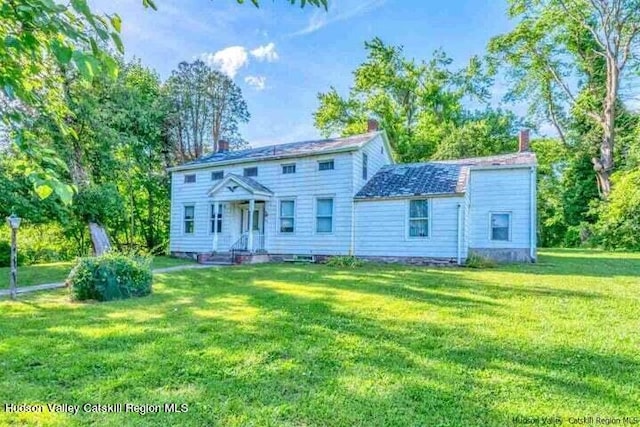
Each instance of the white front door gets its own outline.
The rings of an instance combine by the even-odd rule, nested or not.
[[[256,204],[255,209],[253,213],[253,228],[254,234],[263,234],[264,218],[264,204]],[[249,229],[249,207],[244,205],[241,209],[241,234],[248,233]]]

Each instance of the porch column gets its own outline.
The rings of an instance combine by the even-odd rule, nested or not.
[[[249,202],[249,214],[248,225],[249,229],[248,234],[248,244],[247,244],[249,252],[253,252],[253,231],[254,225],[253,220],[254,222],[255,199],[251,199]]]
[[[214,227],[213,234],[213,253],[217,252],[218,248],[218,233],[217,229],[219,209],[219,204],[218,202],[214,200],[213,203],[213,229]]]

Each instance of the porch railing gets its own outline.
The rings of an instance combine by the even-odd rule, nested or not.
[[[253,247],[249,248],[249,233],[243,233],[239,239],[231,246],[231,251],[234,252],[244,251],[257,252],[264,251],[265,247],[265,234],[260,234],[254,233],[252,246]]]

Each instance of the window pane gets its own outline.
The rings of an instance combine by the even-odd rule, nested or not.
[[[258,171],[257,167],[253,167],[251,168],[245,168],[244,171],[244,176],[247,177],[254,177],[258,175]]]
[[[428,220],[410,220],[409,225],[409,233],[410,237],[428,237]]]
[[[194,219],[194,207],[192,206],[185,206],[184,211],[184,215],[185,219]]]
[[[319,170],[323,171],[324,170],[333,170],[334,168],[334,161],[332,160],[328,161],[325,161],[319,162]]]
[[[224,172],[222,171],[215,171],[217,172],[212,172],[211,177],[212,181],[219,180],[223,179],[224,175]]]
[[[189,175],[185,175],[184,178],[184,182],[187,183],[195,183],[196,181],[196,176],[195,174],[191,174]]]
[[[253,213],[253,230],[256,231],[260,229],[259,218],[259,212],[258,210],[254,210]]]
[[[410,218],[428,218],[428,200],[411,200],[410,203]]]
[[[280,216],[283,217],[293,217],[294,215],[294,202],[292,201],[282,201],[281,204],[281,209]]]
[[[282,166],[282,170],[283,174],[292,174],[296,172],[296,165],[294,164],[290,164],[292,165],[284,165]]]
[[[492,231],[492,240],[503,241],[508,241],[509,239],[509,231],[508,227],[506,228],[493,228]]]
[[[189,234],[193,233],[194,229],[194,221],[192,220],[186,220],[185,223],[185,233]]]
[[[332,230],[332,218],[330,217],[320,217],[318,218],[317,219],[317,232],[321,233],[324,232],[331,232]]]
[[[492,214],[492,227],[508,228],[509,226],[509,214]]]
[[[290,233],[294,232],[294,219],[292,218],[281,218],[281,227],[280,231],[284,233]]]
[[[363,179],[367,180],[368,170],[368,155],[363,153],[363,164],[362,175]]]
[[[318,199],[317,202],[317,216],[331,216],[333,212],[333,199]]]

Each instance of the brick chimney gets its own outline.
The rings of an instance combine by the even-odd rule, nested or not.
[[[225,152],[229,151],[229,142],[225,140],[219,140],[218,143],[218,152]]]
[[[377,120],[375,119],[368,119],[367,126],[367,132],[377,132],[379,129],[379,124]]]
[[[523,129],[520,131],[519,138],[519,152],[526,152],[530,151],[530,133],[529,129]]]

